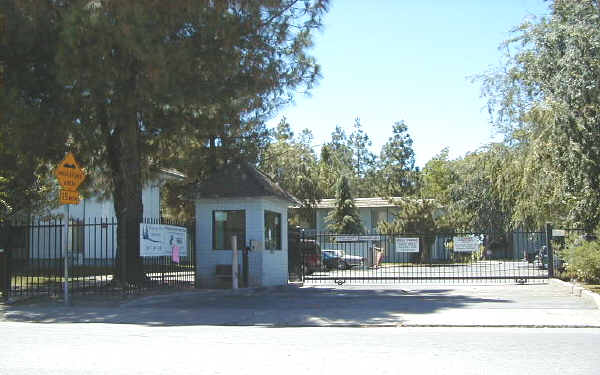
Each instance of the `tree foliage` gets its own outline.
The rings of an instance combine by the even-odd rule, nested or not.
[[[0,191],[4,198],[4,209],[0,214],[0,220],[41,208],[50,208],[56,205],[53,201],[52,182],[49,176],[52,167],[62,158],[67,137],[69,125],[64,123],[65,108],[63,90],[57,79],[57,65],[54,56],[58,41],[59,23],[59,15],[55,6],[48,2],[20,1],[0,2],[0,13],[3,23],[1,30],[3,33],[0,39],[0,61],[3,71],[0,89],[0,174],[4,179],[0,186]]]
[[[486,76],[484,80],[484,88],[497,124],[512,142],[527,142],[531,148],[528,154],[541,156],[540,151],[544,152],[553,163],[552,168],[561,174],[553,173],[554,184],[562,190],[554,198],[568,201],[570,221],[581,224],[590,232],[600,221],[600,132],[597,127],[600,122],[600,32],[599,4],[597,0],[554,0],[551,15],[536,22],[525,22],[515,30],[516,36],[505,44],[509,54],[506,64],[500,72]],[[541,170],[537,177],[542,180],[547,168]],[[563,206],[565,202],[555,201],[554,206]],[[521,137],[524,131],[527,137],[524,141]]]
[[[291,193],[303,203],[297,212],[300,214],[299,220],[305,222],[312,223],[314,214],[312,209],[323,196],[322,190],[320,190],[316,155],[312,147],[312,134],[308,130],[295,137],[289,124],[284,117],[279,123],[274,132],[273,141],[269,144],[261,155],[259,165],[260,169],[274,178],[281,187]]]
[[[103,180],[100,186],[112,193],[118,222],[119,277],[126,283],[140,282],[139,228],[142,212],[141,192],[143,183],[149,179],[153,167],[183,165],[191,178],[204,175],[203,164],[178,163],[189,152],[191,160],[210,160],[206,164],[214,169],[237,158],[255,162],[265,134],[263,120],[300,90],[310,89],[320,74],[318,66],[309,53],[312,32],[320,26],[321,17],[327,11],[328,1],[277,0],[268,2],[210,1],[183,0],[175,2],[154,0],[130,1],[106,0],[32,1],[8,0],[1,3],[0,13],[10,15],[8,43],[11,47],[7,61],[7,82],[1,96],[2,109],[10,109],[2,121],[2,131],[15,133],[18,137],[48,143],[31,153],[22,145],[16,146],[31,171],[62,157],[66,143],[88,169],[89,174]]]

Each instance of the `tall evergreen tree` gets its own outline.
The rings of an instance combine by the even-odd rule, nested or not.
[[[4,178],[0,184],[0,195],[4,195],[4,210],[0,211],[0,221],[16,214],[22,215],[41,208],[52,208],[53,203],[51,169],[63,156],[70,125],[64,121],[66,108],[64,104],[63,88],[59,83],[57,77],[57,64],[54,58],[60,30],[59,15],[55,5],[46,1],[1,1],[0,6],[0,31],[0,63],[2,71],[0,83],[0,176]]]
[[[335,207],[327,216],[325,220],[329,223],[328,228],[331,232],[349,234],[361,234],[365,231],[361,223],[360,216],[353,199],[347,177],[345,176],[340,176],[336,185],[336,200]]]
[[[408,128],[404,121],[393,123],[392,135],[384,145],[380,153],[379,168],[376,181],[378,195],[385,196],[405,196],[415,194],[418,188],[418,184],[415,167],[415,156],[412,139],[408,133]]]
[[[142,214],[141,186],[149,177],[152,166],[170,164],[188,150],[204,149],[199,146],[207,144],[213,169],[234,158],[255,159],[263,136],[264,119],[289,100],[298,89],[310,89],[319,75],[319,67],[307,52],[312,43],[311,32],[320,27],[322,15],[327,11],[328,0],[281,0],[262,2],[191,0],[166,1],[156,0],[125,1],[111,0],[32,1],[7,0],[0,3],[0,13],[12,12],[8,40],[15,45],[7,59],[8,81],[1,95],[2,110],[11,108],[10,115],[1,122],[3,126],[25,138],[26,133],[35,130],[33,140],[53,141],[39,147],[48,154],[39,158],[54,161],[62,159],[66,140],[93,177],[102,175],[104,186],[112,195],[118,222],[119,279],[125,284],[139,283],[142,277],[139,253],[139,225]],[[36,54],[30,56],[23,55],[23,45]],[[29,158],[31,154],[31,148],[20,150]],[[257,142],[246,142],[251,135]],[[201,174],[196,164],[195,173],[191,176]],[[47,46],[38,41],[48,40]]]
[[[352,167],[354,171],[354,175],[359,179],[363,179],[374,166],[375,156],[369,149],[372,143],[369,137],[362,128],[362,124],[357,116],[353,125],[353,130],[348,140],[348,145],[352,151]]]
[[[331,140],[322,146],[319,162],[319,172],[321,189],[327,198],[334,198],[336,193],[335,186],[341,175],[347,175],[354,176],[352,169],[352,151],[348,145],[348,139],[346,134],[341,126],[337,125],[335,129],[331,134]]]

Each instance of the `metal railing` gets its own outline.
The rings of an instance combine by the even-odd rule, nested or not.
[[[546,242],[546,232],[538,232],[514,232],[501,236],[496,236],[485,233],[447,233],[430,234],[408,233],[401,234],[345,235],[327,233],[303,234],[298,242],[304,249],[300,251],[302,267],[297,268],[302,274],[302,281],[310,283],[354,283],[358,284],[381,283],[416,283],[425,282],[450,283],[545,283],[549,276],[548,266],[537,256]],[[311,251],[306,251],[305,246],[315,243],[319,253],[320,265],[316,265]]]

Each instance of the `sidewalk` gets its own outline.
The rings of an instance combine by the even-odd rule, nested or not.
[[[600,327],[600,310],[592,299],[571,294],[570,287],[552,282],[544,285],[491,285],[487,286],[443,285],[345,286],[307,287],[291,286],[287,287],[231,290],[193,290],[125,299],[98,296],[79,298],[75,297],[73,306],[66,307],[58,301],[53,302],[48,300],[12,305],[0,305],[0,321],[121,323],[157,326],[184,325],[221,325],[294,327],[331,326],[375,327],[386,326],[408,327],[412,326],[467,327]]]

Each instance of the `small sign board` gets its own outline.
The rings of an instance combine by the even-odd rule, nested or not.
[[[362,235],[360,236],[336,236],[335,238],[335,242],[352,242],[371,241],[380,241],[380,236],[376,235]]]
[[[59,200],[60,204],[71,204],[76,205],[80,203],[80,196],[78,191],[74,191],[61,189],[60,191]]]
[[[359,241],[359,236],[336,236],[335,238],[335,242],[355,242]]]
[[[453,237],[454,252],[475,252],[479,250],[479,246],[480,242],[478,238],[474,237],[458,237]]]
[[[566,232],[565,230],[557,229],[553,229],[552,232],[552,236],[555,237],[564,237],[566,236]]]
[[[159,224],[142,224],[140,226],[140,256],[173,256],[175,249],[177,249],[177,256],[187,256],[187,229],[183,227]]]
[[[395,240],[395,249],[396,253],[419,253],[419,238],[415,238],[397,237]]]

